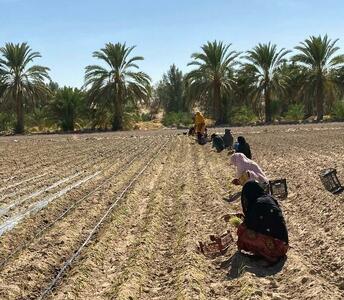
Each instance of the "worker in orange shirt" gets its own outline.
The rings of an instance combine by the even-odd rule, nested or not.
[[[195,117],[195,128],[196,134],[201,133],[199,134],[204,135],[205,131],[205,119],[201,112],[196,112]]]

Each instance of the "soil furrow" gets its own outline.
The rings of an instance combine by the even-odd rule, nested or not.
[[[92,227],[109,206],[119,191],[121,191],[126,184],[144,164],[147,159],[142,159],[141,161],[137,161],[121,174],[123,175],[108,185],[108,188],[104,187],[104,191],[99,191],[86,202],[81,203],[72,213],[68,215],[47,232],[43,237],[19,254],[15,261],[10,262],[2,271],[2,275],[0,280],[1,286],[0,294],[3,299],[19,298],[32,299],[36,298],[40,291],[46,284],[66,258],[70,256],[87,234]],[[17,293],[14,289],[4,289],[3,286],[14,286],[18,286],[21,292]],[[28,277],[33,279],[28,285],[22,286],[23,282],[27,281]]]
[[[128,196],[120,205],[105,228],[97,241],[87,249],[86,253],[81,258],[79,264],[75,266],[75,270],[71,270],[70,274],[61,288],[57,290],[52,298],[63,299],[67,296],[68,299],[78,298],[89,299],[103,299],[101,298],[122,299],[118,294],[122,287],[123,289],[121,293],[127,293],[124,287],[126,280],[134,279],[136,283],[142,280],[144,266],[140,260],[149,255],[140,251],[146,247],[143,245],[150,245],[147,240],[141,236],[150,232],[144,225],[151,220],[153,210],[156,211],[157,198],[153,197],[160,188],[161,181],[165,182],[166,176],[169,176],[172,159],[165,154],[171,152],[172,142],[167,149],[155,161],[144,177],[137,184]],[[128,293],[133,294],[138,292],[136,284]],[[106,258],[101,265],[96,263],[100,257]],[[130,276],[136,273],[135,277]]]
[[[105,171],[90,182],[92,183],[82,188],[84,189],[73,190],[67,194],[61,199],[58,202],[50,204],[47,210],[44,210],[31,217],[11,231],[11,233],[1,237],[0,241],[2,246],[1,255],[2,257],[6,257],[20,244],[34,235],[33,232],[39,232],[54,220],[60,215],[65,213],[66,209],[72,205],[79,204],[80,201],[87,201],[85,197],[89,194],[94,192],[98,185],[103,184],[109,178],[118,174],[123,171],[123,168],[127,168],[129,162],[138,157],[138,154],[147,150],[139,149],[126,159],[122,160],[118,159],[115,163],[109,166],[105,166]],[[35,227],[35,231],[31,230]],[[152,144],[148,146],[153,146]]]

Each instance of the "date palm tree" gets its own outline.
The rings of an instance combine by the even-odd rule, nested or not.
[[[236,105],[240,105],[253,106],[253,99],[255,90],[255,82],[256,82],[254,70],[248,65],[242,65],[241,67],[236,70],[235,75],[234,98],[234,102]]]
[[[54,119],[62,129],[64,131],[74,131],[75,125],[76,122],[81,115],[84,107],[84,93],[76,88],[66,87],[66,86],[58,89],[51,102],[50,106],[50,110],[52,115],[52,119]]]
[[[202,52],[198,53],[193,53],[190,57],[194,60],[187,65],[197,67],[188,73],[186,77],[190,97],[196,100],[206,99],[208,103],[212,108],[213,116],[217,124],[223,123],[225,115],[224,112],[225,107],[223,102],[225,95],[229,94],[233,87],[234,81],[232,77],[233,71],[233,66],[239,53],[235,51],[230,51],[231,44],[226,45],[222,42],[213,41],[215,42],[208,42],[201,47]]]
[[[256,81],[256,88],[255,95],[256,99],[264,99],[265,107],[265,120],[268,124],[272,121],[271,102],[273,94],[276,94],[282,91],[285,84],[283,76],[280,76],[279,68],[285,60],[285,55],[289,53],[290,51],[283,49],[277,50],[277,45],[269,43],[267,44],[259,44],[251,50],[247,52],[245,58],[249,61],[248,65],[253,73]]]
[[[163,75],[162,81],[161,79],[156,90],[158,96],[166,112],[180,112],[186,110],[184,84],[184,77],[182,71],[180,70],[173,64],[170,67],[167,73]]]
[[[45,84],[44,81],[49,78],[48,72],[49,68],[37,65],[30,65],[34,59],[41,57],[40,52],[33,52],[27,43],[16,44],[8,43],[5,46],[0,48],[0,81],[2,96],[5,101],[10,101],[15,107],[17,119],[15,130],[16,133],[24,133],[24,114],[26,107],[30,100],[33,101],[48,94],[49,90]]]
[[[307,39],[298,46],[294,48],[300,52],[291,58],[307,68],[307,77],[304,83],[304,89],[308,91],[309,97],[315,99],[317,114],[317,120],[319,121],[323,119],[324,111],[324,100],[326,95],[330,96],[334,94],[335,90],[338,85],[338,81],[333,76],[336,70],[342,67],[344,63],[344,55],[335,55],[340,48],[336,45],[338,39],[334,40],[329,39],[327,35],[323,37],[319,36],[312,36]]]
[[[108,43],[101,50],[93,52],[93,57],[97,58],[107,65],[107,68],[97,65],[90,65],[86,67],[85,78],[85,87],[88,88],[87,95],[92,107],[101,106],[106,107],[111,111],[113,116],[112,121],[112,130],[119,130],[123,129],[123,114],[125,105],[130,101],[135,102],[145,100],[149,94],[150,78],[146,73],[134,70],[139,69],[137,62],[145,59],[140,56],[130,56],[135,47],[127,47],[126,44],[116,43]]]

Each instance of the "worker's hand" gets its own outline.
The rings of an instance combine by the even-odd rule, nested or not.
[[[243,220],[244,218],[244,214],[239,212],[240,213],[235,213],[234,215],[239,218]]]
[[[232,180],[232,184],[236,185],[240,185],[240,183],[239,179],[236,178]]]
[[[232,215],[230,214],[225,214],[227,215],[223,215],[222,217],[225,222],[229,222],[230,219]]]
[[[229,150],[228,151],[227,155],[230,156],[234,154],[235,152],[235,151],[231,149]]]

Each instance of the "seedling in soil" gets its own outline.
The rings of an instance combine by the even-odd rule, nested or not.
[[[230,224],[235,227],[240,227],[238,226],[242,223],[242,219],[238,218],[240,217],[234,216],[230,218],[229,221]]]

